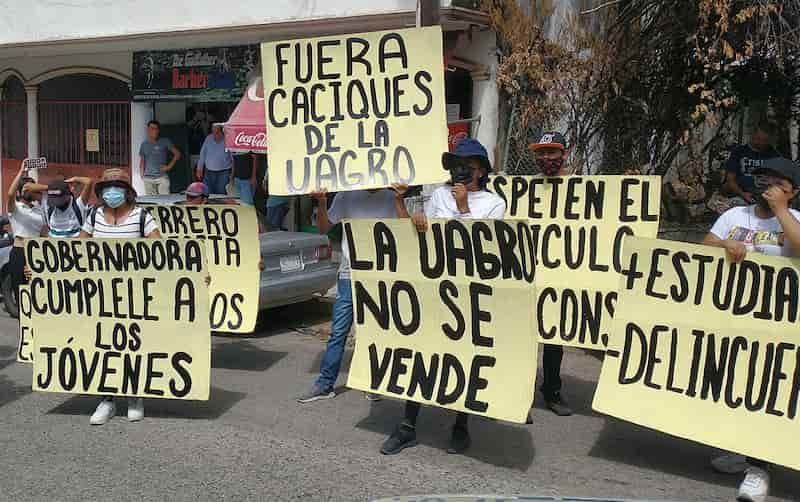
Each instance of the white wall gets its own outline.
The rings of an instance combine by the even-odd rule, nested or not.
[[[417,0],[237,0],[231,4],[214,0],[70,0],[13,0],[0,3],[0,45],[47,41],[119,36],[211,28],[244,26],[312,19],[333,18],[385,13],[415,11]]]
[[[499,122],[499,95],[496,80],[497,57],[496,52],[496,37],[494,32],[488,30],[480,32],[476,32],[472,41],[460,54],[471,61],[475,62],[488,69],[488,78],[474,79],[473,84],[473,93],[472,112],[474,116],[480,115],[481,120],[476,137],[486,148],[494,162],[499,157],[494,153],[497,141]]]

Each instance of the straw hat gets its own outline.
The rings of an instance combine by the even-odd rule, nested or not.
[[[110,168],[105,170],[103,174],[97,182],[96,182],[94,190],[97,197],[101,197],[102,191],[105,188],[109,186],[119,186],[131,191],[135,196],[136,192],[130,182],[128,174],[124,170],[117,168]]]

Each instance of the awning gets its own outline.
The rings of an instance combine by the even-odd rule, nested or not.
[[[248,87],[246,92],[224,125],[225,145],[226,150],[234,152],[244,152],[267,153],[266,116],[265,112],[263,86],[261,78],[257,78]]]

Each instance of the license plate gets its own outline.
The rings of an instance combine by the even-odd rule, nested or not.
[[[282,273],[287,273],[297,271],[302,269],[303,267],[301,259],[299,255],[291,255],[289,256],[284,256],[280,257],[280,267]]]

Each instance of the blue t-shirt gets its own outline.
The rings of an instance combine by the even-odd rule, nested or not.
[[[167,164],[168,155],[173,144],[168,138],[159,138],[156,142],[144,141],[141,145],[139,155],[144,157],[145,165],[144,178],[160,178],[168,175],[161,171],[161,166]]]

